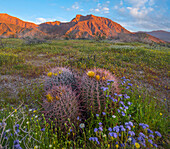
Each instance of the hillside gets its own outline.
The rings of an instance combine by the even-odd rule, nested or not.
[[[69,22],[65,23],[59,22],[61,21],[50,22],[46,22],[39,25],[30,22],[26,22],[14,17],[7,14],[1,13],[0,16],[0,36],[5,37],[15,37],[24,38],[28,36],[32,38],[36,37],[37,38],[42,38],[47,36],[51,38],[55,37],[59,37],[66,38],[64,37],[73,38],[87,38],[92,39],[98,37],[100,37],[114,39],[119,38],[117,39],[125,38],[125,36],[128,40],[129,36],[130,36],[135,39],[135,40],[139,38],[139,33],[138,35],[131,32],[126,29],[119,24],[107,18],[95,16],[93,15],[81,16],[83,15],[78,15]],[[150,35],[146,35],[145,38],[146,40],[153,41],[158,43],[163,41]]]
[[[170,42],[170,32],[159,30],[159,31],[145,32],[150,35],[158,38],[165,41]]]

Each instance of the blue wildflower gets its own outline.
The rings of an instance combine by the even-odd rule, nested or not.
[[[132,86],[132,84],[130,83],[127,84],[130,86]]]
[[[136,141],[133,137],[132,140],[132,144],[135,145]]]
[[[125,131],[125,127],[124,129],[123,125],[120,125],[119,129],[121,130],[119,131]]]
[[[161,132],[155,131],[155,133],[158,137],[162,137],[163,136],[159,133]]]
[[[117,99],[112,99],[113,102],[117,102]]]
[[[112,128],[110,127],[107,129],[110,131],[112,131]]]
[[[135,135],[134,131],[130,131],[128,133],[130,136],[134,136]]]
[[[41,131],[44,132],[45,130],[45,128],[42,128]]]
[[[156,149],[158,147],[157,144],[153,144],[154,147],[155,145]]]
[[[119,132],[119,126],[115,126],[113,129],[113,131]]]
[[[139,136],[140,136],[144,138],[146,138],[146,136],[142,133],[140,131]]]
[[[106,115],[106,113],[104,112],[101,113],[104,115]]]
[[[108,89],[108,87],[102,87],[100,88],[104,90],[103,91],[109,90]]]
[[[100,123],[99,121],[99,125],[102,125],[101,121]]]
[[[147,129],[147,131],[148,133],[152,133],[153,135],[153,131],[149,129]]]
[[[16,124],[15,127],[19,128],[19,124]]]
[[[148,142],[151,144],[153,144],[153,141],[150,139],[148,139]]]
[[[111,82],[110,83],[115,81],[113,80],[107,80],[107,82]]]
[[[128,101],[127,104],[129,105],[133,104],[132,103]]]
[[[99,114],[96,114],[96,117],[99,117]]]
[[[154,138],[154,137],[151,133],[149,136],[150,138]]]
[[[97,128],[94,128],[94,129],[95,134],[98,130]]]
[[[107,85],[110,85],[110,83],[107,83]]]
[[[122,110],[121,112],[122,116],[125,116],[125,114]]]
[[[117,109],[118,113],[120,113],[120,111],[121,110]]]
[[[117,138],[117,133],[111,132],[109,132],[109,135],[112,137]]]
[[[143,129],[145,129],[149,127],[147,124],[139,123],[139,126],[142,126]]]
[[[98,130],[103,131],[103,128],[101,127],[98,128],[100,129]]]
[[[125,127],[128,129],[131,130],[131,127],[129,125]]]
[[[115,96],[117,96],[117,93],[114,93]]]

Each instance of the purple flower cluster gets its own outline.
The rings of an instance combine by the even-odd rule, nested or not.
[[[143,123],[139,123],[139,127],[140,126],[144,129],[149,128],[149,125]]]
[[[101,144],[100,143],[97,137],[90,137],[89,140],[92,141],[97,142],[97,144]]]
[[[17,124],[15,125],[16,129],[15,134],[17,134],[21,131],[19,129],[19,124]]]
[[[19,140],[15,140],[14,143],[14,149],[22,149],[19,143]]]

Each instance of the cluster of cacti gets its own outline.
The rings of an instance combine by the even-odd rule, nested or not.
[[[65,125],[63,124],[68,122],[68,120],[69,118],[71,122],[74,122],[78,116],[80,116],[81,107],[78,99],[79,97],[79,95],[75,94],[77,93],[71,90],[73,89],[69,86],[63,85],[59,85],[61,86],[53,86],[47,93],[46,97],[43,102],[43,107],[44,111],[43,112],[48,121],[50,119],[51,120],[56,124],[61,127]]]
[[[88,116],[88,114],[91,110],[94,112],[100,112],[104,109],[106,102],[106,94],[103,92],[102,87],[107,87],[108,85],[107,79],[108,80],[114,80],[114,82],[110,88],[111,93],[112,92],[117,91],[118,87],[116,80],[112,73],[104,69],[96,69],[89,70],[82,75],[78,75],[77,73],[73,72],[69,69],[65,68],[61,68],[57,67],[47,74],[46,82],[45,83],[46,97],[44,100],[43,104],[45,116],[48,120],[49,118],[52,120],[57,122],[58,126],[62,126],[66,121],[67,123],[68,118],[73,122],[80,113],[84,115]],[[81,112],[86,109],[86,114]]]

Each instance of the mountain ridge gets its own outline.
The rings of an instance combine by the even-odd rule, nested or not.
[[[11,16],[5,13],[0,13],[0,36],[8,37],[12,35],[21,38],[28,36],[33,38],[34,37],[53,36],[63,37],[74,38],[94,38],[97,36],[108,38],[115,38],[119,36],[119,34],[131,35],[135,34],[131,32],[126,29],[119,24],[115,22],[110,19],[103,17],[95,16],[91,14],[89,15],[84,16],[80,14],[77,14],[75,18],[73,18],[70,22],[66,22],[64,23],[59,21],[49,22],[45,22],[38,25],[34,23],[24,21],[16,17]],[[154,42],[164,42],[156,38],[152,37],[151,40],[154,39]]]

